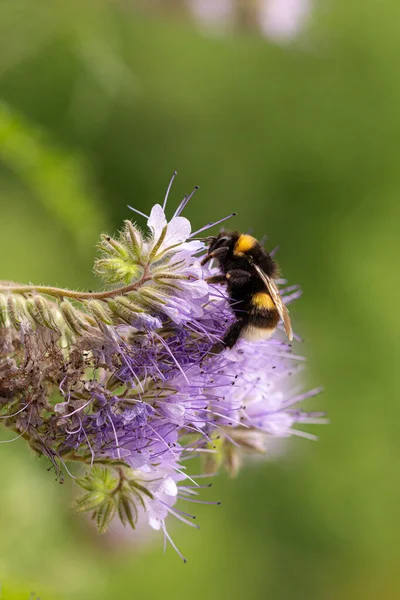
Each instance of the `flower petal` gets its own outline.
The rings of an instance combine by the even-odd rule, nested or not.
[[[154,242],[157,242],[164,228],[167,224],[167,220],[164,212],[160,204],[155,204],[152,209],[147,223],[151,231],[153,236]]]

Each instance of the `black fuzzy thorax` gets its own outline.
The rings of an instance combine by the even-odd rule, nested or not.
[[[224,244],[228,249],[228,254],[222,261],[218,261],[222,272],[226,273],[231,270],[238,269],[254,273],[254,268],[251,267],[250,261],[257,265],[270,277],[276,277],[278,270],[278,266],[271,256],[262,246],[258,241],[252,248],[245,252],[243,256],[238,256],[234,254],[235,246],[242,234],[237,231],[227,233],[223,231],[215,238],[215,240],[210,246],[208,251],[211,252],[215,248],[219,246],[219,242],[223,236],[229,237],[229,243]]]

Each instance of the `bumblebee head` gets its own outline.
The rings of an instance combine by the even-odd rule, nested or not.
[[[209,244],[208,253],[210,253],[219,248],[225,247],[229,247],[234,245],[237,239],[239,234],[235,232],[227,232],[223,230],[216,236],[212,236],[202,239],[205,243]]]

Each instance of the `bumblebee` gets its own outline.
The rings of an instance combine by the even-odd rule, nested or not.
[[[291,323],[288,311],[283,302],[274,279],[278,276],[278,265],[255,237],[235,231],[231,232],[222,231],[215,237],[210,237],[203,239],[209,244],[207,253],[201,264],[205,265],[212,259],[216,260],[222,273],[209,277],[207,281],[214,284],[227,284],[229,302],[236,319],[226,333],[219,347],[215,347],[214,351],[220,351],[225,347],[232,348],[240,338],[252,341],[265,340],[270,338],[276,329],[281,318],[289,341],[293,339]]]

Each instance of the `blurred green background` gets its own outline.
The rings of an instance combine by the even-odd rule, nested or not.
[[[174,168],[179,172],[170,199],[170,210],[196,183],[202,187],[186,211],[196,227],[237,209],[234,227],[269,235],[268,247],[280,246],[278,257],[286,278],[303,285],[304,297],[291,309],[295,327],[305,341],[302,350],[309,359],[307,386],[323,384],[327,391],[309,404],[328,411],[332,424],[312,429],[320,435],[317,443],[295,438],[282,458],[248,468],[234,482],[223,476],[214,482],[214,493],[224,506],[199,509],[200,532],[176,525],[172,534],[189,561],[184,566],[170,548],[163,557],[161,538],[145,544],[117,531],[100,538],[70,507],[75,490],[68,480],[62,487],[23,443],[3,444],[0,449],[0,575],[4,598],[27,599],[33,589],[44,599],[151,599],[155,598],[312,600],[400,598],[400,460],[399,345],[400,105],[400,4],[394,0],[337,0],[317,3],[307,29],[289,44],[277,45],[249,28],[239,28],[224,35],[210,35],[176,10],[145,10],[131,2],[96,0],[0,0],[0,279],[80,287],[96,286],[91,273],[96,238],[103,228],[113,233],[129,214],[128,202],[145,211],[162,199]]]

